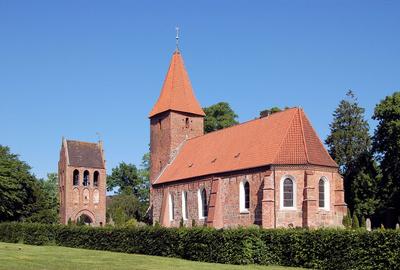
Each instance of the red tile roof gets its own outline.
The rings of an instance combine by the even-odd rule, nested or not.
[[[306,165],[306,164],[337,167],[336,163],[330,156],[321,142],[302,109],[292,108],[266,117],[254,120],[238,125],[191,139],[187,140],[174,160],[165,169],[154,183],[158,184],[196,177],[268,165]]]
[[[195,96],[186,70],[184,64],[180,51],[176,51],[173,55],[159,98],[149,115],[150,118],[160,113],[171,110],[190,113],[198,115],[205,116],[205,114]]]
[[[102,150],[99,144],[95,143],[83,142],[80,141],[66,140],[67,149],[68,153],[69,163],[70,166],[81,167],[98,168],[103,169],[105,168],[103,159]]]

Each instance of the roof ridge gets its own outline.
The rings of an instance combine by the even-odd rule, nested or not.
[[[299,107],[298,114],[299,112],[299,117],[301,128],[301,133],[303,137],[303,141],[304,149],[306,157],[307,163],[310,164],[310,161],[308,153],[308,148],[306,143],[304,131],[304,127],[301,113],[302,111]]]
[[[234,125],[221,129],[210,132],[196,137],[191,138],[186,141],[188,141],[200,138],[213,134],[219,133],[226,130],[241,126],[252,122],[259,121],[267,119],[271,117],[275,117],[276,115],[296,109],[297,108],[291,108],[278,112],[274,113],[268,116],[259,118],[251,119],[238,124]]]
[[[282,150],[283,144],[288,135],[289,131],[292,126],[294,119],[296,115],[296,113],[294,113],[294,114],[291,120],[290,119],[290,124],[289,124],[285,133],[285,136],[282,136],[282,139],[279,145],[277,152],[276,151],[275,156],[273,160],[274,160],[274,163],[276,163],[277,156],[279,155],[281,148]]]
[[[69,142],[74,142],[87,144],[91,144],[98,145],[98,142],[89,142],[76,140],[72,140],[66,139],[67,144]]]

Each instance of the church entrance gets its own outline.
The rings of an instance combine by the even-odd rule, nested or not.
[[[85,214],[83,214],[78,218],[77,223],[80,224],[84,225],[88,225],[90,226],[93,222],[91,218],[87,215]]]

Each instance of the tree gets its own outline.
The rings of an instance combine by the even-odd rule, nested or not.
[[[129,193],[133,193],[134,195],[138,195],[139,185],[138,170],[134,164],[126,164],[125,162],[121,162],[118,166],[112,169],[112,174],[107,176],[107,191],[111,191],[115,188],[119,188],[118,189],[117,193],[125,192]]]
[[[350,89],[346,95],[346,99],[342,100],[333,115],[334,119],[330,126],[330,133],[325,142],[328,146],[329,152],[333,158],[338,164],[342,173],[347,174],[351,168],[352,165],[358,158],[362,154],[369,151],[371,144],[371,140],[369,134],[369,126],[367,122],[364,118],[365,109],[360,107],[354,94]]]
[[[107,216],[112,218],[116,225],[122,225],[128,220],[133,218],[140,221],[144,220],[144,214],[146,210],[147,210],[143,204],[141,204],[137,198],[131,194],[119,194],[111,197],[111,201],[109,205],[107,205]]]
[[[59,210],[58,195],[58,177],[57,173],[49,173],[46,180],[42,179],[37,180],[35,185],[33,194],[35,198],[35,202],[30,205],[29,208],[30,216],[26,218],[26,222],[35,222],[40,223],[53,224],[58,222],[58,214]]]
[[[373,160],[371,153],[371,141],[369,133],[369,126],[367,122],[364,118],[365,109],[359,106],[357,99],[350,89],[346,95],[346,99],[342,100],[333,115],[334,119],[330,126],[330,134],[325,141],[332,157],[338,163],[340,171],[344,177],[345,199],[350,209],[358,215],[363,216],[368,216],[374,213],[377,205],[376,190],[378,179],[379,181],[377,166]]]
[[[138,198],[140,202],[148,204],[149,202],[150,177],[150,153],[147,153],[143,155],[142,160],[141,167],[138,172],[139,183]]]
[[[219,102],[219,103],[203,108],[206,115],[205,117],[204,128],[205,133],[207,133],[218,130],[238,124],[237,117],[238,117],[230,106],[228,102]]]
[[[382,180],[379,187],[379,193],[381,196],[381,202],[380,209],[384,212],[388,212],[389,209],[394,212],[395,217],[392,217],[392,223],[396,221],[396,217],[400,216],[400,134],[400,92],[396,92],[389,96],[388,96],[375,107],[373,119],[378,121],[378,124],[375,130],[373,138],[373,148],[379,161],[382,172]]]
[[[354,229],[358,229],[360,227],[359,222],[357,215],[353,214],[353,218],[352,227]]]
[[[30,167],[24,162],[19,160],[18,155],[12,154],[9,148],[0,145],[0,221],[17,221],[22,220],[30,215],[29,208],[31,204],[35,201],[34,192],[36,179],[30,172]]]

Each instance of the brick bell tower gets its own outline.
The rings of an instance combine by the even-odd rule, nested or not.
[[[205,114],[195,96],[180,52],[177,48],[173,54],[167,74],[158,100],[149,115],[150,121],[150,157],[151,161],[150,176],[151,187],[156,182],[158,177],[163,170],[174,157],[182,144],[188,139],[199,136],[204,135],[204,118]]]
[[[60,159],[58,165],[60,212],[60,224],[67,224],[69,220],[75,222],[80,219],[87,224],[93,226],[102,226],[106,224],[106,171],[103,147],[101,142],[95,143],[67,140],[63,138],[60,153]]]

